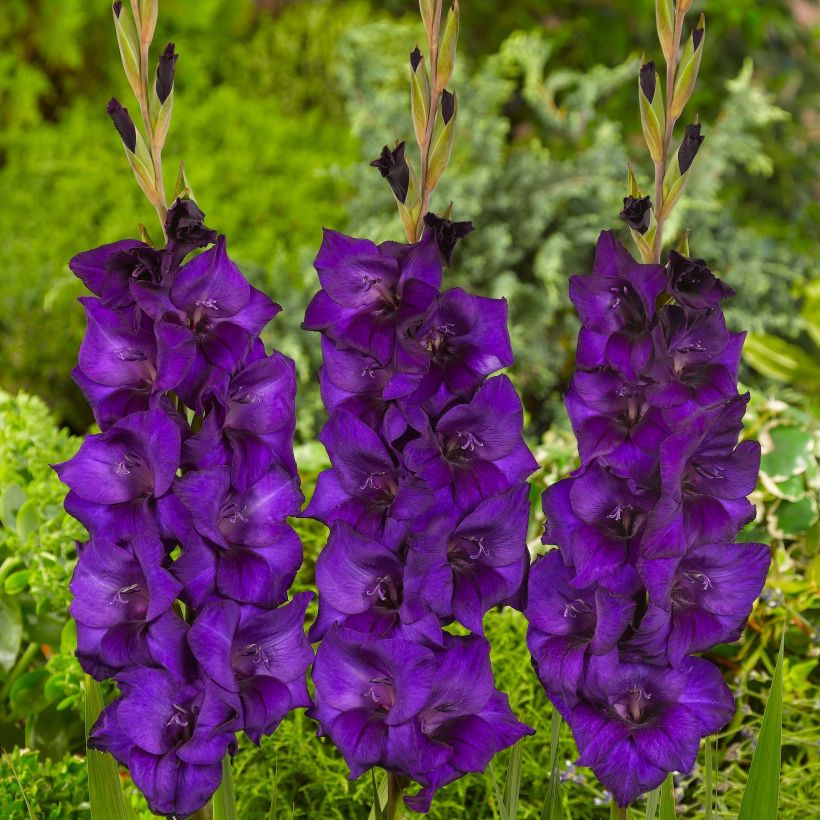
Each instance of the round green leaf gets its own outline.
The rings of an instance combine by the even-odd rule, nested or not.
[[[761,471],[769,476],[776,482],[780,482],[790,477],[805,472],[812,458],[813,440],[809,431],[791,425],[779,425],[770,430],[770,436],[774,447],[773,451],[765,454],[761,460]]]
[[[19,651],[22,635],[22,621],[19,603],[13,598],[0,594],[0,670],[7,673],[15,662]]]
[[[818,518],[818,510],[816,501],[810,495],[806,495],[801,499],[795,502],[784,501],[780,503],[770,516],[771,529],[776,535],[784,537],[795,537],[807,531]]]

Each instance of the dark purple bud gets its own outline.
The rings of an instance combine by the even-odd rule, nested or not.
[[[433,231],[440,254],[447,265],[451,263],[453,251],[458,241],[474,230],[474,225],[470,221],[456,222],[440,217],[433,213],[427,213],[424,218],[425,224]]]
[[[174,263],[178,264],[189,253],[196,248],[216,242],[217,233],[203,224],[205,215],[194,201],[190,199],[177,198],[168,211],[165,223],[165,231],[168,238],[167,247],[174,258]]]
[[[116,99],[112,98],[109,102],[106,111],[111,118],[126,148],[133,153],[136,151],[136,128],[127,111]]]
[[[449,92],[445,89],[442,94],[441,103],[441,108],[442,118],[445,125],[449,123],[453,116],[455,111],[455,95]]]
[[[423,58],[422,53],[417,45],[410,56],[410,61],[413,72],[417,70]]]
[[[699,123],[686,126],[685,134],[678,152],[678,160],[679,170],[681,175],[685,174],[691,165],[705,137],[700,134],[701,126]]]
[[[656,84],[656,70],[654,61],[650,61],[641,67],[639,79],[640,85],[642,92],[651,104],[654,98]]]
[[[644,235],[648,229],[650,223],[651,209],[651,200],[649,196],[641,197],[636,197],[628,196],[623,199],[624,207],[618,216],[634,230]]]
[[[178,56],[174,51],[174,43],[169,43],[159,57],[156,81],[156,92],[159,99],[160,103],[164,103],[173,89],[175,67]]]
[[[118,20],[120,15],[122,7],[122,2],[114,2],[112,7],[114,15]]]
[[[704,28],[695,28],[692,33],[692,39],[693,49],[695,52],[698,48],[703,38],[704,34]]]
[[[405,158],[405,142],[400,142],[392,152],[385,145],[379,157],[369,164],[378,169],[382,177],[386,179],[397,200],[402,203],[406,201],[409,185],[409,167]]]

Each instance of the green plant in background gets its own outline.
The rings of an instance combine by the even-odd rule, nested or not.
[[[0,746],[10,749],[16,742],[56,758],[82,747],[82,726],[77,713],[82,675],[73,656],[74,632],[68,617],[68,582],[76,559],[75,540],[84,538],[83,528],[63,511],[64,489],[49,465],[72,455],[79,441],[56,427],[51,412],[41,400],[24,394],[14,397],[0,391],[0,588],[0,712]]]

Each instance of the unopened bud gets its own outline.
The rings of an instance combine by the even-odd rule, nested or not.
[[[116,18],[119,18],[122,8],[122,2],[114,2],[112,8],[114,14]]]
[[[445,89],[442,93],[441,102],[441,111],[443,122],[446,126],[452,118],[455,111],[455,95]]]
[[[127,109],[122,106],[116,99],[112,98],[109,102],[107,108],[107,113],[111,118],[125,146],[131,153],[135,153],[137,136],[135,126],[128,113]]]
[[[685,133],[678,152],[678,164],[680,175],[683,176],[689,169],[705,138],[701,133],[701,125],[699,123],[686,126]]]
[[[392,152],[388,147],[384,146],[379,157],[369,164],[378,169],[382,177],[386,179],[397,200],[401,203],[406,202],[410,179],[409,167],[405,158],[405,142],[400,142]]]
[[[624,207],[618,216],[634,230],[642,235],[646,233],[649,227],[651,214],[651,200],[649,196],[641,197],[628,196],[623,199]]]
[[[656,87],[656,67],[654,61],[650,61],[641,66],[639,79],[641,88],[645,96],[650,103],[653,101]]]
[[[411,67],[414,73],[416,71],[423,58],[423,56],[418,46],[418,44],[410,55],[410,59]]]
[[[451,263],[453,251],[458,241],[475,229],[473,223],[468,221],[456,222],[440,217],[433,213],[427,213],[424,217],[424,222],[433,233],[438,249],[446,266]]]
[[[158,62],[155,88],[160,104],[164,103],[173,90],[175,67],[178,57],[174,50],[175,48],[174,43],[169,43],[160,56]]]

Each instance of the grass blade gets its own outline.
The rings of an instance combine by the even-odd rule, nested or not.
[[[133,816],[123,794],[117,763],[111,755],[87,748],[86,752],[89,792],[92,820],[128,820]],[[85,711],[86,737],[104,707],[101,690],[97,681],[85,675]]]
[[[782,706],[784,642],[782,636],[777,663],[768,700],[765,709],[758,738],[741,804],[738,820],[775,820],[777,816],[781,757]]]
[[[557,762],[559,747],[560,728],[563,720],[557,710],[553,709],[551,724],[550,757],[550,775],[547,793],[540,820],[563,820],[564,816],[561,800],[561,785]]]
[[[375,774],[375,770],[371,768],[371,777],[373,793],[373,807],[369,816],[369,820],[385,820],[383,806],[387,799],[387,777],[380,778],[381,781],[377,788]]]
[[[705,794],[704,801],[705,807],[704,816],[704,820],[712,820],[713,816],[714,795],[713,794],[714,785],[713,780],[713,767],[712,740],[708,736],[705,741]]]
[[[523,740],[516,743],[513,747],[511,751],[507,769],[505,788],[505,802],[507,815],[510,820],[515,820],[517,815],[521,780],[521,769],[523,754]]]
[[[507,814],[507,810],[501,790],[496,779],[492,763],[490,763],[489,768],[493,784],[499,813],[501,820],[510,820]]]
[[[645,816],[646,820],[655,820],[660,800],[660,786],[647,795],[647,803]]]
[[[660,789],[659,820],[673,820],[676,816],[673,777],[671,772],[661,785]]]
[[[18,787],[25,803],[28,815],[30,820],[38,820],[38,816],[36,811],[30,803],[27,795],[11,758],[7,751],[4,748],[2,752],[5,760],[11,771],[12,775],[16,781]]]
[[[273,789],[271,798],[271,802],[268,814],[268,820],[276,820],[277,814],[277,799],[278,777],[278,752],[274,762],[274,772]]]
[[[222,780],[212,800],[213,820],[237,820],[236,800],[230,755],[226,754],[222,761]]]

